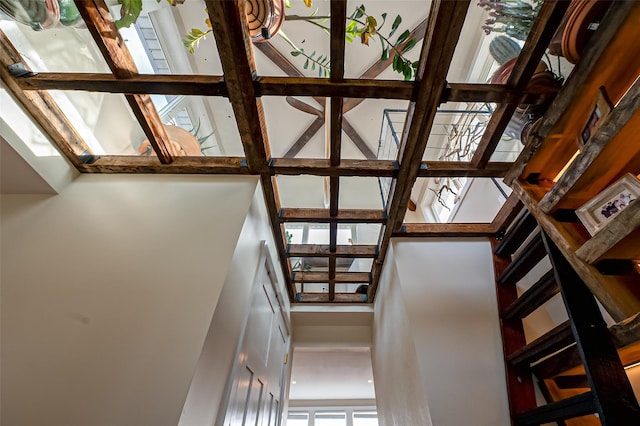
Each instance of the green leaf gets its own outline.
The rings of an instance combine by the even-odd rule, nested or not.
[[[304,64],[303,68],[306,69],[308,69],[309,63],[309,59],[307,59]]]
[[[360,18],[364,15],[365,11],[365,9],[364,5],[361,5],[356,9],[355,14],[355,19],[359,19]]]
[[[398,54],[394,54],[394,57],[392,67],[394,71],[398,71],[400,70],[401,58]]]
[[[310,56],[310,58],[313,58],[315,56],[316,52],[317,51],[313,51]]]
[[[410,80],[412,76],[413,71],[409,62],[403,62],[403,75],[405,80]]]
[[[382,22],[378,28],[377,29],[378,32],[384,25],[386,21],[387,14],[386,12],[381,14]]]
[[[136,22],[142,10],[142,0],[118,0],[118,3],[122,5],[121,8],[121,13],[122,17],[115,22],[116,27],[119,29],[125,27],[129,27]]]
[[[353,37],[355,37],[357,30],[357,25],[356,21],[352,21],[346,26],[345,31],[347,33]]]
[[[292,6],[292,5],[290,1],[291,0],[285,0],[285,7],[287,8],[291,8]]]
[[[402,21],[402,19],[400,15],[397,15],[392,25],[392,27],[391,31],[389,35],[389,38],[393,36],[394,32],[395,33]]]
[[[407,52],[411,49],[417,44],[417,39],[415,38],[411,38],[406,44],[402,50],[403,53]]]
[[[388,48],[384,48],[382,52],[380,60],[381,62],[385,62],[388,61],[389,57],[389,52]]]
[[[395,44],[395,46],[397,46],[401,44],[405,41],[407,40],[410,35],[410,31],[409,30],[405,30],[398,38],[398,39]]]
[[[312,71],[315,71],[316,67],[316,63],[314,62],[313,61],[311,68]]]
[[[294,57],[296,57],[300,55],[302,53],[299,51],[291,51],[291,55]]]

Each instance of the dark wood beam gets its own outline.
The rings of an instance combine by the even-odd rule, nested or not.
[[[78,170],[85,173],[136,173],[161,174],[249,174],[249,170],[246,165],[243,157],[177,157],[171,164],[161,164],[156,157],[148,156],[101,156],[91,163],[77,165]]]
[[[384,261],[391,236],[400,230],[413,185],[418,175],[423,155],[436,111],[440,103],[446,84],[446,77],[453,54],[457,44],[470,1],[434,1],[431,7],[416,76],[416,101],[410,104],[405,127],[409,130],[404,132],[399,151],[400,168],[397,179],[392,182],[387,210],[389,221],[381,236],[380,259]],[[372,283],[368,291],[368,299],[373,302],[382,269],[382,262],[375,264]]]
[[[337,272],[335,275],[335,283],[369,283],[371,278],[371,274],[367,272]],[[297,271],[292,273],[294,282],[318,283],[329,282],[329,273],[325,272],[301,272]]]
[[[299,208],[281,208],[278,216],[279,222],[304,222],[327,223],[384,223],[386,220],[386,213],[382,210],[346,209],[339,209],[336,215],[332,216],[329,209]]]
[[[267,159],[271,157],[262,102],[257,96],[253,80],[256,67],[247,27],[244,1],[212,1],[205,1],[208,14],[213,27],[213,31],[223,70],[230,103],[232,105],[249,169],[253,173],[260,173],[260,177],[266,205],[279,259],[287,284],[290,300],[294,300],[296,292],[294,284],[291,279],[291,267],[286,257],[285,248],[286,236],[278,218],[280,207],[280,200],[276,178],[271,175]]]
[[[335,252],[331,252],[329,245],[301,244],[288,244],[286,252],[289,257],[327,257],[334,256],[338,258],[374,258],[377,256],[378,248],[376,245],[337,245]]]
[[[492,224],[486,223],[405,223],[398,232],[393,233],[391,237],[416,237],[425,238],[429,237],[440,238],[442,237],[453,238],[488,237],[495,235],[495,229]]]
[[[286,152],[283,157],[286,158],[292,158],[296,156],[306,145],[320,129],[324,127],[324,117],[317,117],[305,131],[298,138]]]
[[[335,293],[334,299],[330,301],[328,293],[301,293],[296,300],[297,303],[361,303],[366,302],[366,298],[364,294],[350,293]]]
[[[336,176],[330,177],[325,177],[325,182],[328,178],[329,182],[329,212],[331,217],[337,217],[339,209],[339,192],[340,184],[339,182],[340,178]]]
[[[299,175],[336,176],[372,176],[391,177],[397,174],[397,166],[394,161],[386,160],[342,160],[340,166],[330,166],[330,159],[273,158],[270,162],[270,167],[273,174],[280,175]]]
[[[435,177],[503,177],[510,169],[512,163],[501,162],[489,163],[485,168],[481,169],[474,167],[471,163],[461,162],[433,161],[423,161],[420,166],[417,176],[422,178]]]
[[[329,301],[333,301],[335,298],[336,271],[336,257],[331,257],[328,259],[329,263],[328,273],[329,277]]]
[[[206,96],[226,96],[227,92],[223,76],[164,74],[153,74],[135,75],[125,80],[115,78],[112,74],[70,73],[39,73],[33,76],[18,79],[17,83],[22,90],[75,90],[113,93]],[[324,78],[290,77],[277,77],[259,76],[253,80],[257,96],[311,96],[322,101],[327,97],[343,96],[352,99],[386,99],[413,100],[413,83],[404,81],[364,79],[346,79],[336,83]],[[454,102],[480,102],[530,104],[537,104],[543,100],[542,95],[533,91],[520,91],[498,84],[449,83],[442,100]],[[271,46],[267,42],[255,46]]]
[[[75,0],[75,3],[95,42],[116,79],[125,79],[130,78],[138,74],[136,66],[132,57],[109,14],[108,6],[104,0]],[[143,94],[125,95],[127,101],[161,163],[171,163],[178,153],[171,142],[160,117],[149,95]]]
[[[0,78],[14,100],[23,107],[27,114],[50,141],[74,166],[78,167],[82,162],[79,157],[92,157],[93,153],[66,117],[64,113],[53,99],[50,94],[45,91],[24,91],[17,85],[18,80],[11,76],[7,67],[15,63],[23,62],[22,58],[3,31],[0,30]]]
[[[253,82],[253,74],[256,68],[247,28],[243,2],[233,1],[213,1],[209,0],[205,2],[211,22],[224,74],[230,102],[233,108],[240,136],[250,170],[256,172],[264,172],[267,168],[267,160],[270,156],[270,151],[262,102],[257,96]]]
[[[547,47],[554,35],[568,7],[570,2],[558,0],[549,0],[544,2],[527,38],[525,44],[507,81],[507,86],[519,90],[526,88]],[[477,167],[482,168],[488,163],[490,158],[499,142],[518,104],[502,104],[494,112],[472,159],[472,163]]]
[[[18,83],[23,90],[79,90],[83,91],[131,94],[151,94],[205,96],[226,96],[226,86],[222,76],[159,74],[138,74],[132,75],[126,79],[119,79],[111,74],[67,73],[39,73],[34,76],[20,79]]]

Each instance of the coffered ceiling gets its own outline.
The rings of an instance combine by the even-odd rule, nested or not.
[[[370,46],[345,43],[346,18],[361,4],[339,0],[313,2],[320,15],[326,14],[329,36],[307,22],[285,21],[282,31],[305,52],[327,52],[330,74],[326,76],[297,56],[283,37],[274,37],[263,43],[251,43],[247,27],[246,4],[263,3],[255,0],[189,2],[175,7],[150,1],[136,29],[118,31],[111,17],[116,12],[102,0],[75,1],[87,29],[59,28],[35,33],[20,24],[4,23],[0,37],[0,76],[7,89],[60,152],[82,173],[174,173],[253,174],[260,178],[290,299],[295,302],[373,302],[391,237],[486,237],[503,231],[519,201],[497,182],[494,189],[504,203],[492,219],[477,223],[440,223],[420,211],[441,200],[443,186],[456,187],[455,197],[476,178],[501,178],[509,169],[521,145],[512,141],[513,156],[503,155],[504,132],[518,106],[548,102],[555,95],[526,87],[566,10],[567,2],[545,1],[508,79],[502,84],[486,83],[489,73],[498,65],[487,58],[487,43],[480,28],[487,13],[469,1],[365,1],[367,13],[377,16],[388,13],[387,31],[397,13],[404,17],[397,34],[406,29],[411,33],[396,49],[416,42],[405,58],[417,63],[414,77],[406,81],[392,69],[393,56],[381,62],[379,40],[372,37]],[[479,105],[488,110],[474,146],[465,156],[443,156],[447,134],[438,133],[440,114]],[[166,125],[179,126],[182,119],[189,123],[183,126],[203,139],[203,155],[192,155],[185,147],[171,142],[177,138]],[[206,29],[207,16],[214,32],[189,55],[178,40],[191,27]],[[399,117],[394,124],[391,154],[382,152],[381,134],[386,130],[384,116],[393,110]],[[287,15],[310,14],[301,1],[295,0]],[[146,138],[155,155],[139,155],[141,141]],[[23,64],[24,72],[9,69],[12,64]],[[156,27],[155,34],[148,35],[146,24]],[[79,125],[71,109],[83,116]]]

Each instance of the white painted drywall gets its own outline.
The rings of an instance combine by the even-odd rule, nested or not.
[[[422,425],[428,426],[432,424],[423,380],[418,363],[418,355],[416,348],[400,280],[394,258],[394,248],[390,247],[378,290],[375,304],[372,358],[376,399],[380,426]]]
[[[375,388],[384,425],[396,425],[397,406],[382,404],[382,394],[387,387],[400,394],[391,397],[396,399],[413,398],[404,387],[407,376],[418,376],[425,390],[432,423],[439,426],[489,426],[510,424],[509,415],[490,246],[486,240],[401,240],[392,241],[393,250],[385,266],[385,273],[379,289],[383,297],[377,297],[374,325],[374,371],[376,383],[382,383],[383,387]],[[389,369],[383,361],[399,363],[394,358],[398,344],[381,343],[378,339],[385,336],[385,331],[396,339],[401,335],[415,345],[417,367],[405,361],[407,371],[401,372],[397,378],[390,376],[381,382],[378,374],[380,369]],[[420,406],[413,403],[404,408],[410,411],[418,410]],[[405,311],[405,318],[400,317],[400,311]],[[384,306],[393,302],[393,308]],[[388,409],[394,414],[389,416]]]
[[[234,365],[240,339],[251,302],[251,293],[263,254],[263,245],[266,240],[280,291],[279,295],[289,316],[289,301],[284,285],[284,281],[277,257],[275,245],[271,232],[262,189],[259,183],[253,196],[252,203],[241,231],[216,309],[208,329],[207,336],[197,366],[179,423],[182,426],[196,426],[213,425],[217,417],[223,417],[226,404],[226,396],[229,385],[230,374]]]
[[[132,425],[141,426],[176,425],[230,264],[233,252],[256,188],[256,177],[234,177],[142,175],[82,175],[57,196],[23,195],[2,195],[2,257],[1,286],[2,368],[2,425]]]

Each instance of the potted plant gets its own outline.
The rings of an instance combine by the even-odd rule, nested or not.
[[[576,64],[582,54],[590,37],[598,27],[599,23],[611,4],[613,0],[572,0],[558,29],[549,46],[549,54],[557,56],[563,56],[570,62]],[[542,4],[542,0],[532,0],[528,2],[521,0],[480,0],[478,6],[482,7],[489,12],[489,17],[482,28],[487,35],[493,32],[501,32],[515,39],[524,41],[529,33]]]

